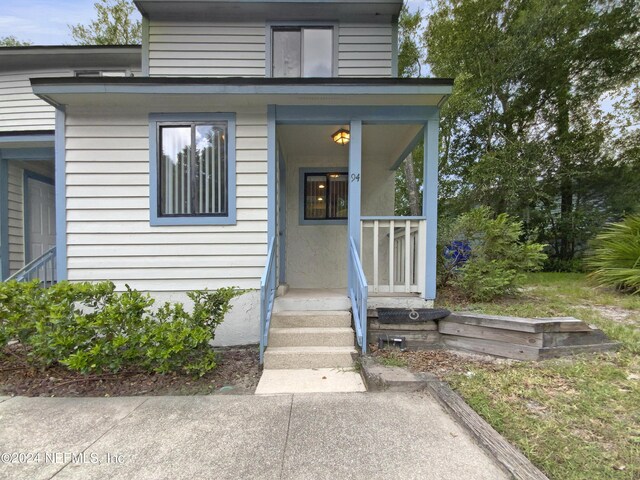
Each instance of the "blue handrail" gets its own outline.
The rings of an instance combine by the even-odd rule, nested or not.
[[[349,272],[349,294],[351,302],[357,341],[364,355],[367,350],[367,316],[368,286],[360,260],[354,239],[350,236],[348,264]]]
[[[6,281],[28,281],[38,279],[42,282],[45,287],[53,285],[57,281],[56,264],[56,247],[52,247],[42,255],[25,266],[17,272],[10,276]]]
[[[265,269],[261,278],[260,291],[260,365],[264,360],[264,352],[268,342],[269,329],[277,286],[276,281],[277,279],[275,265],[276,258],[275,251],[275,238],[271,238],[269,245]]]

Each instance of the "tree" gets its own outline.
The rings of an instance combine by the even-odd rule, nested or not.
[[[78,45],[129,45],[141,43],[141,21],[132,17],[136,10],[132,2],[128,0],[100,0],[94,4],[97,18],[88,25],[80,25],[70,26],[72,37]]]
[[[14,36],[8,36],[0,38],[0,47],[9,47],[30,46],[32,42],[26,41],[22,41],[18,39]]]
[[[624,87],[638,78],[640,71],[640,23],[637,4],[630,0],[489,0],[478,2],[463,0],[439,0],[426,28],[427,60],[436,76],[456,77],[454,93],[443,111],[443,208],[456,213],[478,204],[490,205],[494,210],[519,216],[525,223],[527,234],[550,245],[552,255],[561,261],[570,261],[607,218],[633,205],[616,203],[616,192],[626,180],[621,174],[632,172],[637,160],[612,148],[610,123],[600,106],[601,96]]]
[[[422,68],[423,46],[421,31],[423,17],[419,10],[411,14],[405,5],[398,20],[398,77],[420,77]],[[402,169],[398,169],[396,174],[395,213],[401,215],[412,215],[416,216],[421,214],[421,192],[423,163],[422,145],[418,145],[414,151],[402,162]]]

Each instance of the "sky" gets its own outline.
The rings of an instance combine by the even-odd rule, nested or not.
[[[86,24],[90,22],[94,16],[94,0],[0,0],[0,37],[13,36],[23,41],[29,41],[36,45],[49,45],[70,44],[74,43],[70,33],[69,25]]]
[[[69,25],[86,24],[90,22],[94,15],[94,0],[0,0],[0,37],[13,36],[23,41],[29,41],[36,45],[51,45],[70,44],[74,43],[70,35]],[[428,0],[404,0],[410,9],[425,8]]]

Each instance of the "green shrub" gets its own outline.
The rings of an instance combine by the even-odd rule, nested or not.
[[[475,301],[487,301],[498,296],[515,292],[520,285],[526,272],[540,269],[547,256],[542,252],[544,245],[522,241],[522,224],[512,219],[506,214],[500,214],[494,218],[492,211],[488,208],[481,207],[461,215],[451,222],[443,226],[440,236],[439,280],[441,285],[451,284],[460,290],[466,296]],[[452,245],[464,246],[463,259],[456,262],[446,250]]]
[[[215,330],[231,307],[229,301],[243,292],[235,288],[224,288],[213,291],[194,291],[187,294],[195,304],[189,313],[181,303],[166,303],[154,312],[152,298],[128,287],[125,292],[117,293],[112,282],[90,283],[76,283],[62,282],[43,290],[35,280],[29,283],[9,282],[0,284],[0,346],[5,347],[10,340],[19,342],[28,361],[35,365],[45,367],[54,363],[59,363],[79,372],[117,372],[123,369],[140,369],[161,373],[177,371],[201,375],[215,367],[215,355],[209,343],[215,337]]]
[[[567,259],[553,258],[549,258],[544,262],[543,269],[546,272],[553,272],[576,273],[581,273],[585,272],[584,263],[582,258]]]
[[[621,223],[608,223],[592,243],[592,249],[587,259],[587,266],[592,270],[591,277],[602,286],[609,286],[636,294],[640,293],[640,215],[629,215]]]

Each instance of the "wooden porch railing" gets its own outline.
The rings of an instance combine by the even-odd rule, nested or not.
[[[360,258],[368,281],[370,293],[422,293],[425,285],[426,253],[426,219],[422,217],[361,217],[361,231]]]

